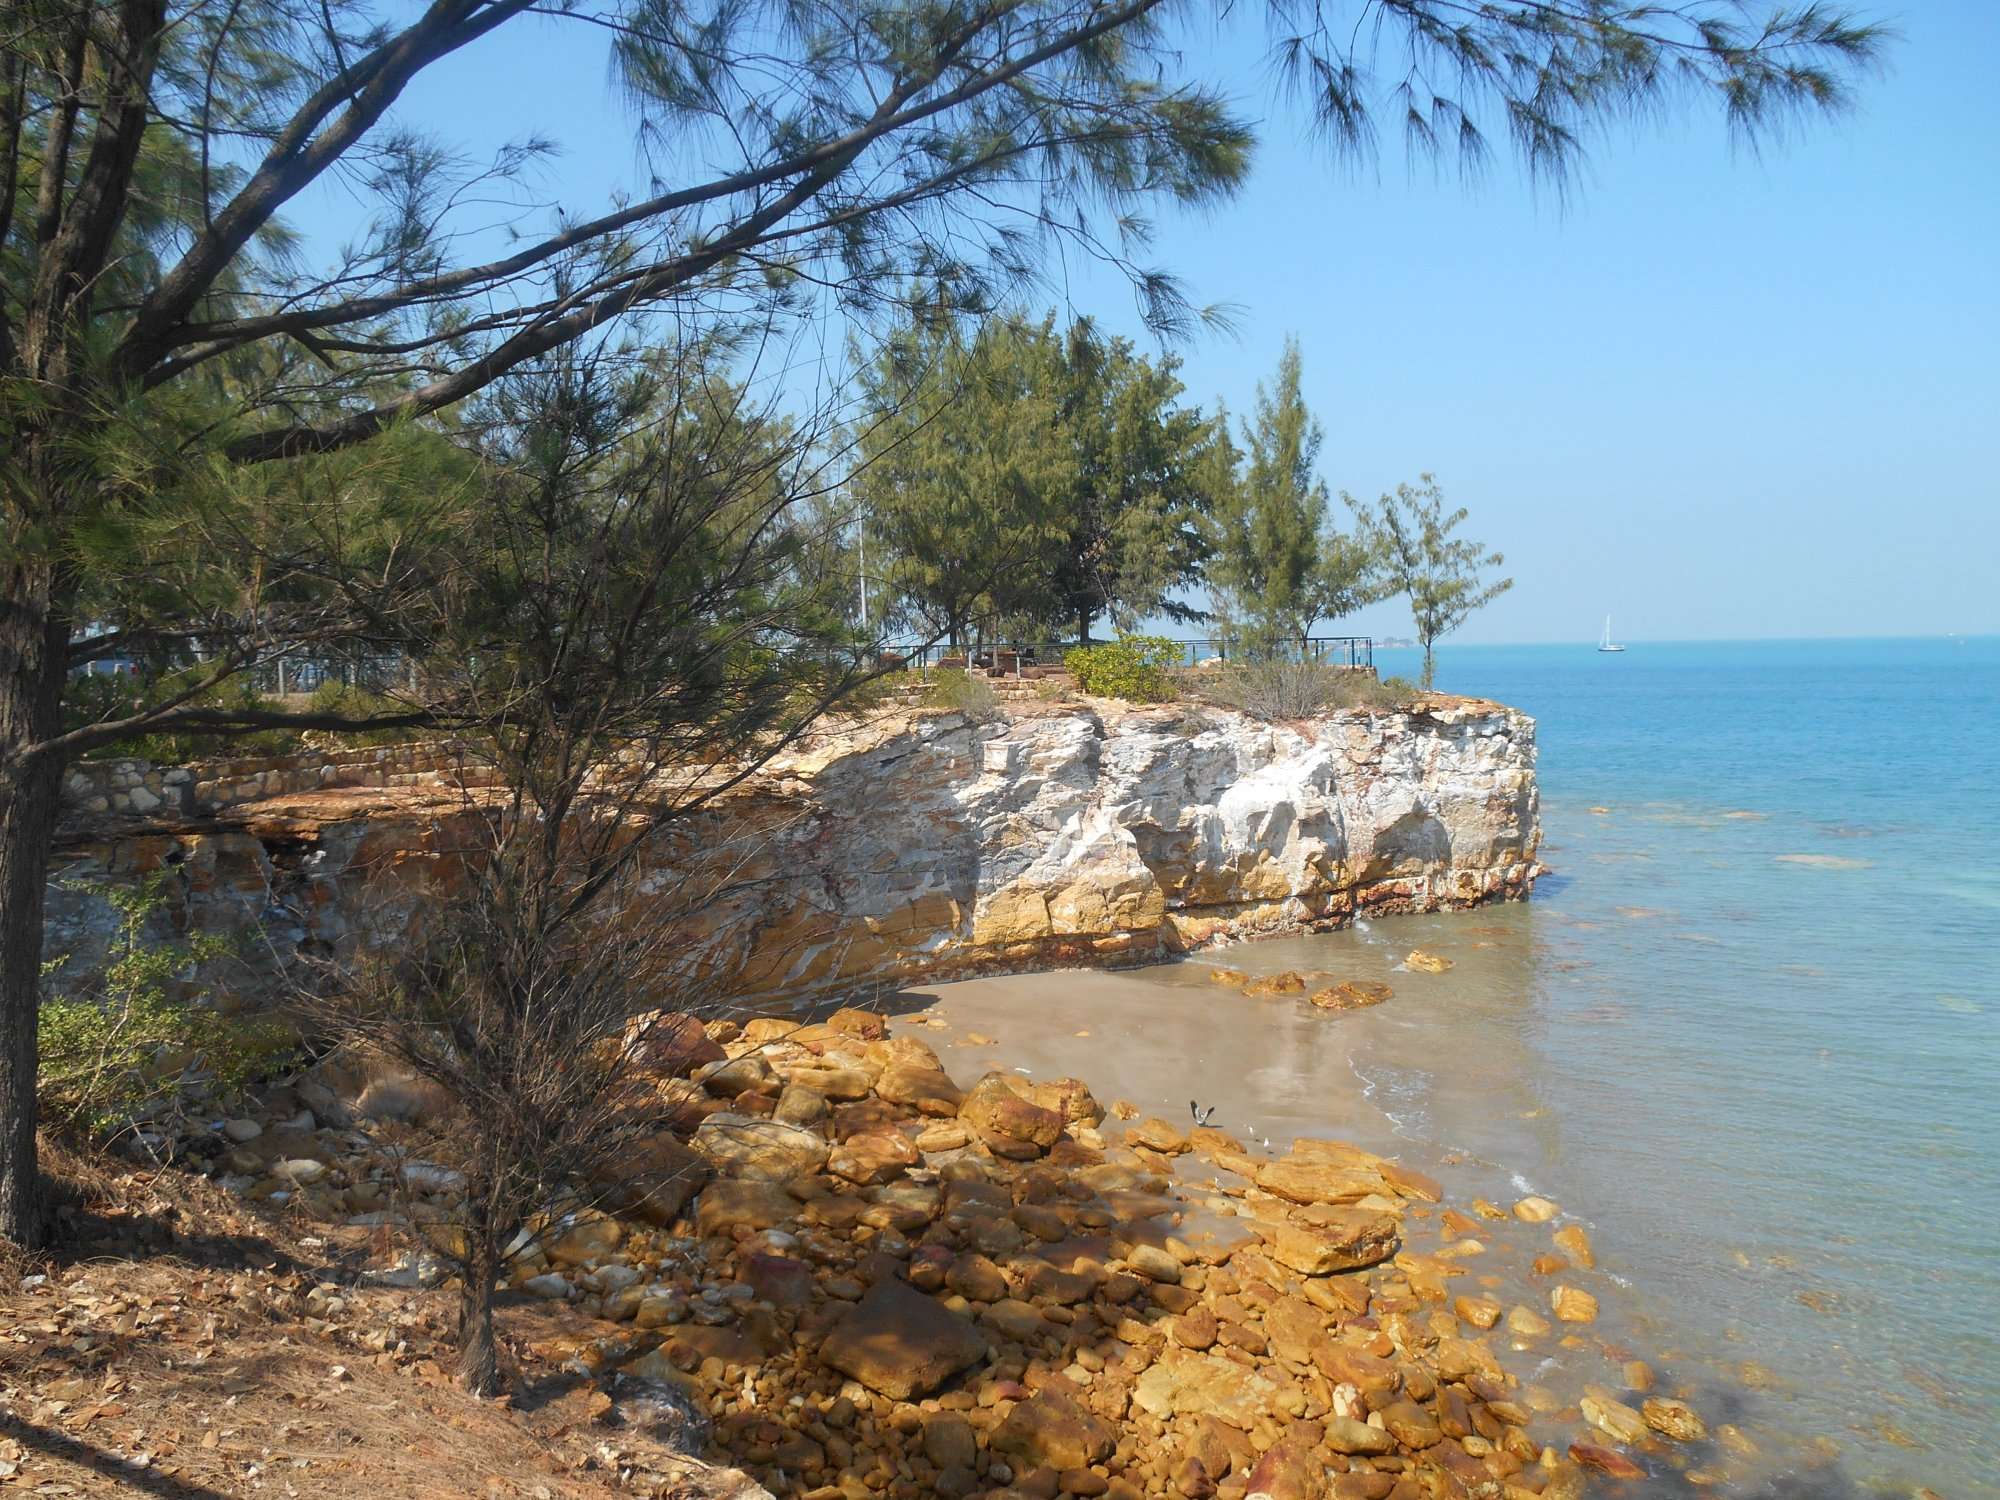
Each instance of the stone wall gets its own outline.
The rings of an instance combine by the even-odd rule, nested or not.
[[[794,998],[1006,967],[1144,961],[1227,938],[1338,927],[1360,911],[1438,910],[1527,894],[1539,839],[1533,720],[1497,704],[1442,698],[1417,711],[1350,715],[1279,727],[1220,710],[1104,704],[1024,704],[980,722],[961,714],[908,714],[815,737],[661,846],[643,881],[639,922],[662,922],[678,891],[725,868],[735,891],[678,932],[675,983]],[[70,880],[121,880],[167,869],[175,924],[243,932],[254,966],[279,964],[303,945],[321,952],[386,941],[457,887],[475,800],[447,786],[452,774],[383,760],[374,786],[317,785],[210,804],[198,813],[73,822],[59,854]],[[67,889],[53,897],[50,949],[76,953],[72,973],[86,970],[107,929],[102,898]],[[174,786],[241,783],[196,767]]]
[[[297,793],[334,789],[456,784],[468,776],[455,746],[444,742],[423,742],[263,757],[239,757],[184,766],[164,766],[134,758],[84,762],[72,767],[64,780],[65,813],[73,820],[121,816],[174,818],[220,813],[232,807]]]

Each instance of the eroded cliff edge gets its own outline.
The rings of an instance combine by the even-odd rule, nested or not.
[[[749,995],[804,996],[989,969],[1089,962],[1139,962],[1229,938],[1338,927],[1359,911],[1430,911],[1525,895],[1532,884],[1539,833],[1533,719],[1493,702],[1436,698],[1408,711],[1346,714],[1284,726],[1209,707],[1022,703],[983,720],[956,713],[899,713],[818,733],[661,847],[643,882],[664,907],[684,892],[687,870],[732,884],[682,944],[683,975]],[[380,756],[203,767],[172,778],[132,765],[77,778],[60,854],[65,882],[122,881],[165,867],[176,926],[256,931],[251,957],[275,964],[303,945],[324,951],[393,937],[426,900],[451,900],[472,799],[446,757],[387,751]],[[52,893],[50,948],[88,965],[110,927],[103,899],[73,888]],[[119,781],[145,794],[119,798]]]

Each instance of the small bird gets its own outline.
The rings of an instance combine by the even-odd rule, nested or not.
[[[1197,1127],[1207,1127],[1217,1111],[1215,1106],[1210,1106],[1206,1108],[1199,1106],[1197,1102],[1191,1099],[1189,1103],[1191,1115]]]

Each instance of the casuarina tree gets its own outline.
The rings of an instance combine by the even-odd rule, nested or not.
[[[460,1374],[469,1389],[490,1394],[499,1378],[492,1322],[495,1281],[554,1222],[625,1193],[640,1162],[685,1161],[662,1133],[663,1100],[627,1021],[671,994],[677,1010],[701,1012],[710,981],[690,957],[701,917],[744,885],[757,838],[728,835],[661,844],[803,730],[862,670],[842,616],[843,580],[818,568],[827,552],[811,528],[829,454],[815,421],[784,417],[720,370],[712,338],[625,361],[600,350],[559,352],[542,370],[507,378],[474,410],[481,527],[467,537],[425,657],[419,699],[448,720],[480,726],[463,751],[482,768],[436,835],[455,879],[449,896],[323,967],[308,997],[333,1034],[362,1041],[410,1070],[449,1102],[425,1151],[461,1177],[464,1196],[437,1242],[461,1275]]]
[[[35,1028],[44,890],[63,767],[75,756],[145,729],[229,733],[262,721],[205,696],[221,678],[336,628],[392,639],[397,607],[354,579],[401,581],[399,542],[350,572],[345,530],[272,513],[281,535],[227,524],[238,499],[284,488],[247,472],[410,437],[508,374],[651,307],[730,313],[789,297],[864,306],[913,275],[990,306],[993,285],[1033,274],[1037,242],[1063,235],[1131,271],[1150,320],[1171,328],[1187,315],[1172,281],[1144,261],[1145,203],[1212,201],[1242,177],[1251,137],[1214,88],[1186,79],[1186,25],[1250,23],[1248,11],[1154,0],[783,0],[626,0],[605,10],[519,0],[437,0],[393,13],[353,0],[15,0],[0,10],[0,1057],[0,1236],[31,1243],[43,1234],[35,1151]],[[1878,35],[1834,9],[1714,0],[1632,10],[1597,0],[1500,0],[1472,11],[1444,0],[1354,6],[1270,0],[1262,12],[1311,118],[1339,145],[1368,148],[1380,112],[1402,121],[1413,147],[1479,159],[1495,121],[1535,172],[1561,179],[1594,128],[1660,102],[1706,91],[1743,127],[1840,103],[1853,66],[1875,52]],[[541,142],[473,160],[398,114],[413,84],[504,34],[539,25],[588,26],[604,37],[653,170],[634,192],[556,213],[526,189]],[[66,724],[67,686],[93,635],[146,652],[177,637],[203,671],[117,708],[114,722]],[[284,215],[334,182],[363,198],[355,242],[336,250],[287,239]],[[171,562],[171,508],[185,499],[242,554],[200,543]],[[243,582],[272,548],[290,564],[279,606]],[[495,244],[492,201],[507,195],[518,239]],[[148,546],[139,565],[120,548],[140,521]],[[176,611],[179,591],[202,616],[198,641]]]
[[[1361,538],[1336,532],[1329,521],[1329,489],[1317,470],[1324,429],[1305,403],[1302,387],[1302,359],[1296,342],[1288,338],[1272,386],[1259,386],[1253,418],[1244,425],[1244,465],[1213,503],[1211,529],[1213,558],[1208,573],[1223,603],[1227,626],[1253,654],[1303,647],[1315,622],[1348,614],[1376,597],[1373,549]]]
[[[1417,637],[1424,650],[1423,687],[1434,686],[1435,643],[1512,586],[1512,578],[1486,579],[1485,570],[1504,566],[1504,556],[1470,539],[1453,535],[1470,513],[1463,507],[1446,512],[1443,491],[1433,475],[1425,473],[1417,486],[1402,484],[1371,507],[1346,497],[1378,550],[1386,593],[1408,597]]]

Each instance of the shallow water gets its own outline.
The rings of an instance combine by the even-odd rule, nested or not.
[[[1764,1450],[1741,1466],[1737,1493],[1905,1495],[1927,1483],[1951,1500],[2000,1492],[1993,1439],[2000,1389],[2000,992],[1989,965],[2000,926],[2000,641],[1645,647],[1608,659],[1585,648],[1465,649],[1445,656],[1439,686],[1511,701],[1539,718],[1548,876],[1531,903],[1439,917],[1383,919],[1337,935],[1233,947],[1214,961],[1259,973],[1294,967],[1391,982],[1395,998],[1372,1010],[1326,1017],[1298,1000],[1247,1001],[1207,981],[1208,960],[1112,975],[1060,974],[938,987],[940,1019],[997,1038],[996,1054],[1041,1076],[1074,1072],[1099,1092],[1184,1120],[1190,1098],[1217,1109],[1216,1124],[1284,1146],[1296,1134],[1338,1135],[1399,1151],[1444,1180],[1453,1200],[1544,1192],[1590,1229],[1599,1249],[1605,1336],[1628,1343],[1719,1420],[1742,1425]],[[1455,967],[1435,977],[1397,967],[1416,946],[1450,957]],[[1576,1354],[1563,1375],[1609,1382],[1603,1354]],[[978,1047],[946,1053],[956,1071],[977,1071]]]

